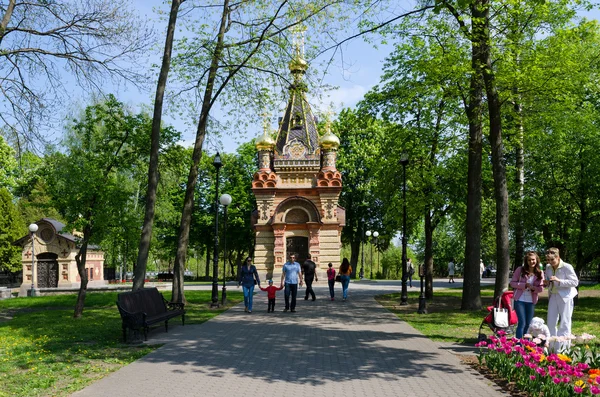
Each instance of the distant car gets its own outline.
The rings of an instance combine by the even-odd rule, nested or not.
[[[496,270],[493,266],[489,265],[484,269],[483,276],[485,278],[492,278],[496,277]]]

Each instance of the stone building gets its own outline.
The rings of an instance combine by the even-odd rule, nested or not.
[[[32,284],[37,292],[47,288],[78,288],[81,281],[77,268],[75,257],[79,250],[77,237],[64,231],[65,225],[58,221],[50,218],[44,218],[36,222],[38,229],[33,235],[33,259],[32,255],[32,246],[31,233],[19,239],[13,244],[22,246],[23,282],[20,288],[19,296],[27,296],[30,292]],[[86,269],[89,279],[89,286],[104,284],[104,253],[92,246],[88,248],[86,260]]]
[[[341,234],[345,221],[345,209],[339,206],[338,202],[342,187],[341,173],[336,169],[336,157],[340,142],[327,125],[324,135],[319,137],[316,121],[306,97],[306,85],[303,80],[307,65],[299,51],[289,67],[295,81],[290,85],[290,97],[275,140],[270,136],[266,127],[263,136],[256,141],[259,169],[253,176],[252,188],[258,206],[253,218],[255,234],[254,262],[259,271],[265,270],[269,279],[282,267],[290,253],[296,253],[298,262],[303,263],[309,253],[319,268],[325,269],[330,261],[336,268],[340,265]]]

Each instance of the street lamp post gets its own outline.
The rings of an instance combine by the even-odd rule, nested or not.
[[[408,305],[407,278],[408,274],[407,267],[407,225],[406,227],[407,220],[406,197],[406,167],[409,161],[407,153],[402,153],[400,159],[400,163],[403,169],[403,209],[402,242],[402,279],[401,300],[400,305]]]
[[[34,223],[33,223],[28,226],[31,235],[32,251],[32,274],[31,287],[30,296],[35,296],[35,287],[34,282],[36,278],[35,267],[35,263],[34,259],[35,259],[34,247],[35,233],[36,233],[38,229],[38,225]]]
[[[222,295],[222,299],[221,304],[225,306],[226,300],[226,279],[227,257],[227,247],[226,242],[227,242],[226,238],[227,234],[227,217],[228,213],[227,210],[232,201],[232,197],[228,194],[223,194],[220,198],[220,202],[224,207],[224,235],[223,241],[224,263]]]
[[[379,269],[379,256],[378,239],[379,233],[378,231],[374,231],[373,234],[374,239],[375,237],[375,242],[377,253],[377,259],[376,276]]]
[[[214,203],[215,207],[215,218],[214,241],[213,264],[212,298],[211,307],[219,307],[218,298],[218,248],[219,243],[218,230],[218,222],[219,200],[219,171],[222,165],[220,154],[217,152],[214,158],[213,165],[216,170],[216,176],[215,199]]]
[[[426,268],[425,264],[421,264],[420,266],[419,264],[420,287],[419,305],[418,310],[418,314],[427,314],[426,301],[424,291],[424,278],[426,274]]]
[[[372,261],[373,257],[372,250],[372,245],[371,243],[370,250],[370,279],[374,278],[373,277],[373,274],[372,269],[373,271],[373,265]],[[365,234],[367,238],[371,237],[372,233],[370,230],[367,230]]]
[[[359,277],[362,279],[364,276],[364,240],[363,236],[364,226],[364,218],[362,218],[361,221],[360,231],[361,243],[361,253],[362,251],[361,258],[361,268],[359,273]]]

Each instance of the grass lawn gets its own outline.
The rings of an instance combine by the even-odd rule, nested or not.
[[[400,306],[400,293],[377,296],[377,301],[415,328],[431,339],[438,341],[471,344],[476,344],[479,327],[488,312],[484,307],[492,305],[493,295],[493,286],[482,288],[481,292],[484,309],[477,311],[460,311],[462,290],[447,289],[434,291],[434,299],[427,302],[428,314],[417,314],[419,292],[409,292],[409,305]],[[600,336],[600,284],[592,286],[581,286],[580,291],[580,297],[573,314],[572,330],[574,334],[579,335],[584,332]],[[546,319],[548,299],[545,293],[540,299],[535,309],[535,316]],[[483,332],[491,335],[489,328],[484,327]]]
[[[122,343],[121,320],[115,303],[117,292],[95,292],[87,294],[83,318],[74,320],[73,315],[76,295],[66,295],[0,300],[0,385],[0,396],[64,396],[74,392],[156,349],[159,345],[146,344],[135,346]],[[186,325],[204,322],[243,300],[243,295],[236,291],[228,291],[228,306],[217,309],[210,309],[211,291],[186,291]],[[164,292],[165,299],[170,299],[170,292]],[[174,319],[173,324],[177,324],[180,319]]]

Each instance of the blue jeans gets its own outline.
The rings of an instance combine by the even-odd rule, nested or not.
[[[534,315],[535,306],[533,303],[518,301],[518,300],[514,302],[514,308],[518,318],[518,322],[515,337],[521,339],[528,329],[531,321]]]
[[[350,280],[350,276],[348,275],[341,275],[341,279],[342,289],[343,299],[347,299],[347,293]]]
[[[334,296],[334,291],[335,279],[331,279],[333,280],[328,280],[329,289],[330,293],[330,296],[333,300]]]
[[[285,308],[286,310],[290,309],[293,311],[295,311],[296,304],[296,300],[298,288],[298,284],[293,284],[285,283],[284,295],[285,301]],[[290,302],[290,293],[291,295],[291,305]]]
[[[254,285],[248,286],[242,285],[243,292],[244,298],[244,303],[248,310],[250,311],[252,310],[253,302],[253,297]]]

